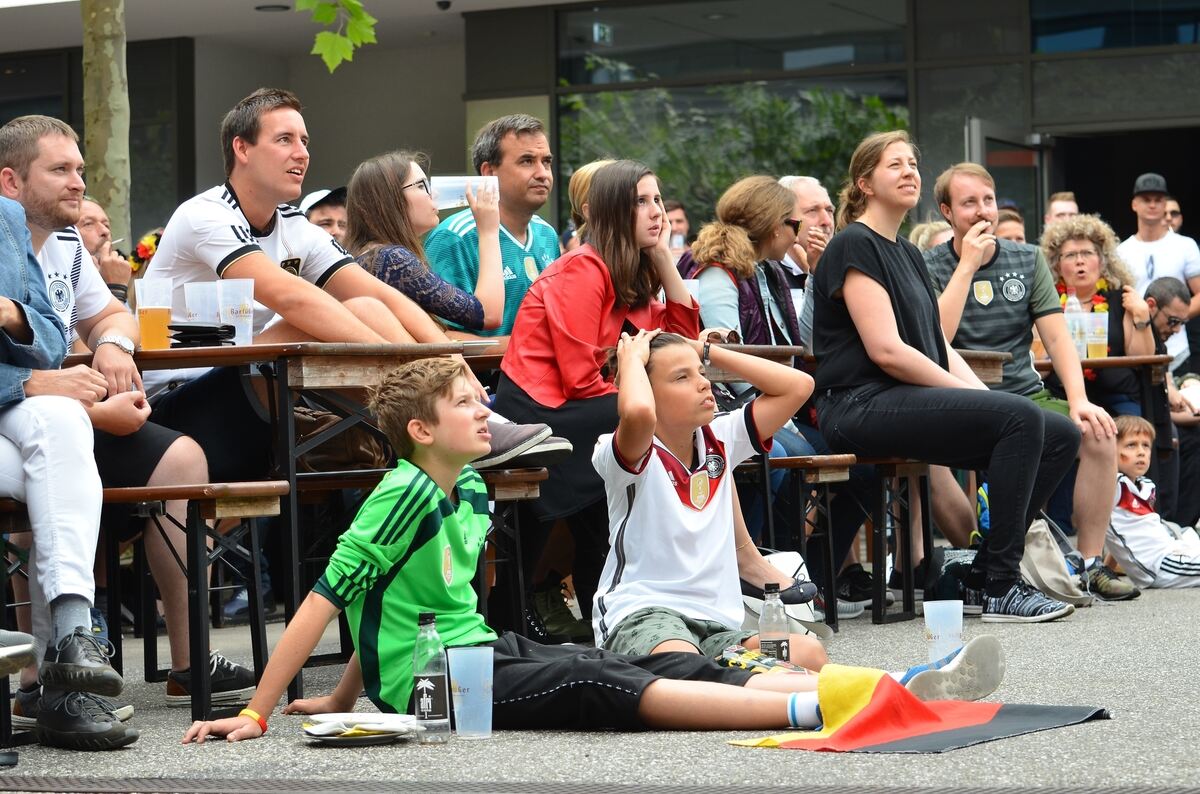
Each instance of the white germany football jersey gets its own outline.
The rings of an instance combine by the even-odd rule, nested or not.
[[[171,278],[173,282],[172,322],[185,321],[187,317],[184,284],[192,282],[217,281],[231,264],[251,253],[261,252],[285,270],[321,287],[342,267],[353,263],[353,259],[326,231],[308,221],[300,211],[286,204],[278,206],[267,229],[254,229],[243,213],[232,187],[227,183],[210,189],[180,205],[169,220],[155,254],[146,272],[145,278]],[[254,334],[260,333],[275,316],[273,311],[259,304],[254,313]]]
[[[677,459],[656,437],[645,457],[634,465],[621,460],[615,446],[615,433],[599,437],[591,461],[605,482],[608,503],[610,548],[595,596],[593,620],[596,643],[601,648],[619,622],[631,613],[646,607],[668,608],[692,618],[714,621],[733,629],[741,627],[744,612],[736,561],[732,495],[732,468],[764,449],[754,426],[751,403],[736,411],[721,416],[695,432],[697,468]]]
[[[51,306],[67,331],[68,343],[76,338],[75,327],[80,318],[90,318],[104,310],[113,297],[91,259],[84,249],[77,229],[73,226],[53,232],[48,238],[37,257],[44,273]]]

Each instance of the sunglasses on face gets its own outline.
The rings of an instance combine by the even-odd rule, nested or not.
[[[791,228],[795,236],[798,236],[804,221],[790,218],[786,218],[781,222],[785,225]]]
[[[432,195],[428,178],[423,178],[403,186],[402,186],[401,190],[406,190],[412,187],[418,187],[428,195]]]
[[[1180,210],[1169,210],[1165,213],[1171,217],[1180,217],[1182,213]]]
[[[1183,325],[1187,322],[1187,318],[1168,314],[1166,320],[1166,324],[1168,328],[1177,328]],[[1158,313],[1161,313],[1161,309]]]

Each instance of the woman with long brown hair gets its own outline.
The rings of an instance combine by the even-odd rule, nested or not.
[[[1023,581],[1019,571],[1026,529],[1073,461],[1081,438],[1070,420],[1043,411],[1025,397],[988,390],[944,338],[936,296],[919,249],[899,235],[901,224],[920,199],[921,178],[915,149],[905,131],[870,135],[855,149],[839,204],[837,233],[828,245],[815,278],[814,335],[817,405],[821,428],[833,449],[866,457],[905,457],[953,467],[987,470],[990,492],[991,530],[976,558],[969,586],[983,589],[982,620],[992,622],[1041,622],[1069,615],[1074,607],[1050,598]]]
[[[617,389],[600,372],[605,349],[616,345],[622,331],[662,328],[695,339],[699,333],[699,309],[676,270],[668,246],[668,228],[657,177],[643,164],[620,159],[595,170],[582,212],[587,222],[584,245],[560,257],[534,281],[518,312],[511,336],[514,341],[503,358],[495,408],[513,421],[548,423],[556,435],[570,439],[574,450],[569,460],[552,467],[534,509],[542,520],[565,518],[576,542],[574,580],[579,606],[587,619],[607,547],[608,525],[603,482],[591,465],[592,450],[599,435],[613,431],[617,423]],[[657,300],[661,288],[667,302]]]

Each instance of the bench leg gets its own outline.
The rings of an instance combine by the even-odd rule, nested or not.
[[[109,629],[109,638],[114,650],[110,665],[123,676],[122,610],[120,564],[119,533],[108,529],[105,533],[104,549],[108,581],[108,594],[106,606],[106,618]]]
[[[189,602],[189,637],[191,664],[191,712],[193,720],[207,719],[210,711],[209,640],[209,605],[207,580],[208,564],[205,521],[200,516],[198,503],[189,500],[187,516],[187,571]]]
[[[138,613],[143,643],[144,679],[148,684],[165,679],[158,669],[157,636],[157,611],[155,607],[155,590],[145,550],[144,540],[140,540],[135,547],[135,570],[138,581],[139,595]]]
[[[872,609],[872,621],[876,624],[885,623],[887,576],[887,525],[884,517],[890,517],[889,488],[889,477],[880,471],[878,496],[872,509],[872,530],[874,594]]]
[[[770,477],[771,472],[769,453],[760,453],[761,465],[761,493],[763,505],[764,525],[764,537],[760,539],[760,543],[773,550],[777,550],[776,538]]]
[[[249,622],[251,632],[252,652],[256,684],[260,679],[267,660],[266,618],[261,589],[261,542],[258,532],[258,521],[254,518],[247,518],[251,557],[250,568],[250,577],[247,583]]]

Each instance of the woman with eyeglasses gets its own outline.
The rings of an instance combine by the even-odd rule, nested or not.
[[[358,166],[347,187],[348,226],[345,245],[363,268],[418,303],[428,313],[472,331],[499,327],[503,317],[505,296],[500,257],[498,196],[494,190],[474,195],[468,190],[467,198],[478,229],[479,249],[479,278],[473,295],[453,286],[432,272],[425,258],[421,239],[439,224],[438,210],[421,162],[424,156],[406,151],[394,151],[369,159]]]
[[[621,159],[594,170],[582,215],[587,219],[583,245],[557,259],[534,281],[517,312],[511,343],[502,362],[495,408],[513,421],[547,423],[556,435],[570,439],[574,449],[569,459],[552,467],[533,510],[545,521],[563,518],[569,526],[576,548],[573,576],[578,603],[586,620],[590,619],[592,600],[608,546],[608,516],[603,482],[590,462],[597,437],[614,431],[618,420],[616,387],[600,372],[606,349],[615,346],[623,331],[633,334],[639,329],[662,329],[695,339],[699,334],[699,309],[675,268],[668,246],[669,230],[657,178],[644,164]],[[667,302],[657,300],[660,288]]]
[[[1064,306],[1072,289],[1084,312],[1107,315],[1109,356],[1153,355],[1156,346],[1149,305],[1133,286],[1133,278],[1117,253],[1118,241],[1112,229],[1095,215],[1079,215],[1050,224],[1043,233],[1040,242]],[[1143,416],[1139,383],[1134,370],[1127,368],[1085,369],[1085,386],[1090,400],[1115,415]],[[1056,377],[1047,377],[1047,387],[1061,398],[1065,393]]]

